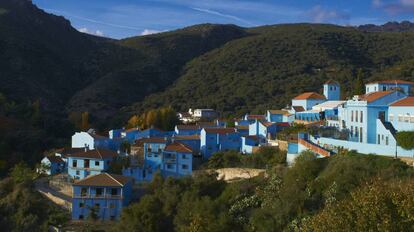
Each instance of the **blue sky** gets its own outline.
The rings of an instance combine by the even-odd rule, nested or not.
[[[171,30],[201,23],[212,23],[235,24],[245,27],[284,23],[310,22],[317,23],[330,23],[343,25],[380,24],[390,21],[414,20],[414,0],[287,0],[283,1],[279,0],[32,0],[36,5],[47,12],[63,16],[71,21],[73,27],[83,32],[114,38],[122,38]]]

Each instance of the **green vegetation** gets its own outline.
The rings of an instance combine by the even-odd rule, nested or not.
[[[397,132],[396,139],[397,140],[397,144],[403,148],[404,149],[409,150],[414,149],[414,132],[412,131],[399,131],[401,132]]]
[[[69,214],[65,212],[42,197],[33,187],[33,178],[36,176],[34,172],[24,164],[19,164],[14,167],[9,178],[6,178],[0,181],[0,227],[2,231],[47,231],[48,225],[63,225],[70,219]]]
[[[280,151],[279,149],[272,147],[262,147],[255,153],[250,155],[246,155],[233,151],[220,152],[216,153],[208,160],[207,164],[207,168],[213,169],[234,167],[255,168],[266,168],[280,164],[286,164],[286,152]]]
[[[183,73],[176,83],[164,92],[151,95],[141,102],[125,110],[132,112],[164,105],[166,101],[178,110],[184,110],[190,107],[211,107],[223,112],[223,116],[230,114],[241,115],[248,112],[255,113],[263,113],[267,109],[285,107],[295,95],[307,91],[317,91],[322,92],[322,84],[329,79],[337,80],[341,85],[343,97],[348,97],[355,93],[365,92],[361,85],[376,78],[381,79],[388,79],[396,77],[408,80],[414,80],[411,74],[392,75],[391,69],[386,76],[380,73],[413,59],[414,33],[371,33],[363,32],[357,29],[330,25],[297,24],[287,25],[268,26],[246,30],[254,35],[232,41],[187,63]],[[397,73],[401,71],[396,68]]]
[[[139,202],[131,205],[124,210],[121,219],[113,229],[115,231],[288,231],[347,231],[376,231],[379,224],[391,230],[408,231],[414,225],[414,221],[411,216],[413,190],[411,190],[413,169],[400,161],[389,158],[349,153],[319,160],[311,153],[304,152],[290,169],[283,164],[275,163],[267,170],[266,175],[230,183],[218,180],[216,175],[203,173],[191,178],[174,179],[170,178],[163,179],[158,175],[147,187],[148,194],[141,198]],[[370,211],[371,204],[376,205]],[[390,219],[395,217],[395,221]]]

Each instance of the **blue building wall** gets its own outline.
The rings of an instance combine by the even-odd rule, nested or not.
[[[241,147],[241,137],[239,133],[220,134],[212,133],[207,133],[204,129],[201,131],[200,144],[200,150],[202,155],[204,159],[207,159],[211,157],[211,155],[219,151],[232,150],[240,151]]]
[[[340,100],[340,86],[332,83],[333,84],[325,84],[323,85],[324,91],[324,95],[328,101],[335,101]]]
[[[103,220],[115,220],[119,218],[121,214],[123,207],[127,206],[131,199],[132,193],[132,183],[130,182],[122,187],[108,187],[104,186],[100,187],[84,186],[73,186],[72,213],[72,220],[83,220],[88,218],[90,212],[90,208],[96,207],[98,217]],[[98,188],[102,189],[102,195],[96,195],[96,189]],[[81,189],[86,189],[86,194],[81,194]],[[112,195],[113,188],[116,193]]]
[[[92,159],[82,158],[68,157],[68,172],[69,176],[75,179],[82,179],[90,175],[100,174],[101,173],[109,168],[110,163],[113,159]],[[85,167],[85,160],[89,160],[89,167]],[[76,161],[76,167],[74,167],[74,161]]]
[[[294,100],[293,98],[292,102],[292,106],[302,106],[305,110],[309,110],[313,108],[312,107],[318,104],[320,104],[326,101],[327,100],[319,99],[312,99],[298,100]]]
[[[410,94],[410,89],[412,85],[410,84],[391,84],[393,83],[387,84],[373,83],[371,84],[367,84],[366,87],[366,93],[375,92],[385,91],[392,90],[396,88],[402,89],[405,94]]]
[[[400,106],[390,106],[389,109],[388,114],[388,118],[387,120],[392,123],[395,129],[399,131],[414,131],[414,107]]]

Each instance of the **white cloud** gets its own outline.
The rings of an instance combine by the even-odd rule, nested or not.
[[[343,23],[349,21],[350,17],[349,14],[345,13],[346,12],[339,11],[332,9],[328,9],[318,5],[308,11],[306,14],[311,20],[312,22],[317,23]]]
[[[162,32],[162,31],[150,29],[144,29],[141,33],[142,36],[147,35],[156,34]]]
[[[414,0],[397,0],[389,2],[386,2],[386,3],[381,0],[372,0],[372,5],[376,8],[382,9],[383,10],[387,13],[391,15],[405,14],[409,14],[414,12]]]
[[[104,33],[102,31],[98,30],[94,31],[90,31],[88,28],[84,27],[83,28],[79,28],[78,31],[82,33],[85,33],[93,35],[102,37],[103,35],[104,37]]]
[[[235,20],[251,26],[257,26],[257,25],[253,23],[238,17],[233,15],[225,14],[220,12],[207,9],[198,8],[196,7],[192,7],[191,9],[201,12],[209,14],[223,17]]]

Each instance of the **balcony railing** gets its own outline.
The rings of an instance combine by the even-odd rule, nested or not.
[[[73,194],[72,197],[75,198],[86,198],[103,199],[121,199],[124,197],[121,195],[103,194],[99,195],[93,194]]]

